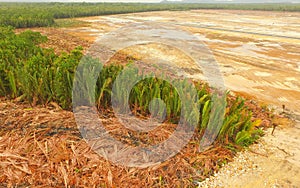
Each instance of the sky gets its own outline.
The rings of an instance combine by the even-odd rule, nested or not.
[[[162,0],[142,0],[144,1],[138,0],[0,0],[0,2],[146,2],[144,3],[148,2],[157,3],[161,1]]]
[[[0,2],[142,2],[149,3],[147,2],[157,3],[162,1],[160,0],[0,0]],[[180,1],[182,0],[178,0],[176,1]]]
[[[51,1],[58,2],[136,2],[153,3],[157,3],[161,1],[162,0],[0,0],[0,2],[53,2]],[[289,2],[300,3],[300,0],[247,0],[247,2],[251,2],[255,3],[262,2]],[[197,0],[200,2],[213,2],[211,3],[223,1],[224,3],[225,1],[232,2],[243,2],[243,0],[204,0]],[[168,0],[171,1],[183,1],[181,0]]]

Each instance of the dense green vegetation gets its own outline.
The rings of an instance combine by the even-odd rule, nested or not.
[[[91,74],[92,70],[96,66],[102,66],[101,74],[98,76],[95,91],[95,104],[99,110],[104,111],[111,108],[111,99],[113,84],[116,80],[117,75],[125,68],[120,65],[108,65],[103,67],[98,61],[90,57],[83,57],[80,46],[72,51],[73,52],[56,55],[52,49],[47,49],[37,46],[48,39],[37,32],[27,31],[16,35],[12,27],[0,27],[0,96],[13,99],[18,98],[19,100],[28,101],[31,105],[41,104],[45,105],[51,102],[55,102],[65,109],[71,110],[72,106],[72,95],[73,81],[76,69],[80,61],[85,61],[89,63],[84,74]],[[149,103],[154,98],[159,98],[165,102],[166,106],[166,121],[177,123],[181,112],[182,104],[177,90],[170,84],[164,80],[153,77],[145,78],[143,74],[138,74],[142,79],[131,89],[128,103],[133,113],[137,115],[149,116]],[[261,130],[254,128],[258,123],[251,120],[251,112],[245,107],[244,102],[241,98],[232,99],[227,98],[227,108],[223,125],[218,137],[220,142],[230,143],[234,143],[245,146],[250,144],[256,139]],[[195,116],[196,112],[190,113],[191,118],[197,117],[199,120],[198,130],[202,134],[207,127],[212,105],[212,95],[209,91],[208,86],[202,83],[195,83],[196,91],[198,95],[197,104],[201,106],[195,110],[200,110],[200,116]],[[138,69],[131,69],[132,73],[123,81],[127,82],[132,79],[133,73],[137,73]],[[191,83],[187,80],[177,80],[185,87],[190,87]],[[117,89],[123,89],[117,85]]]
[[[67,18],[91,16],[115,14],[152,11],[156,11],[169,10],[173,11],[178,10],[205,9],[229,9],[252,10],[282,11],[300,11],[300,4],[178,4],[153,4],[131,3],[0,3],[0,25],[10,25],[19,28],[33,27],[52,26],[55,24],[55,19],[62,18]]]

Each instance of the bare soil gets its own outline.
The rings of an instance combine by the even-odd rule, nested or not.
[[[201,187],[249,187],[247,188],[256,187],[284,187],[288,188],[293,187],[299,187],[300,183],[299,176],[300,178],[300,152],[299,143],[300,125],[298,122],[295,126],[288,128],[278,128],[272,136],[272,129],[267,130],[265,136],[261,138],[258,144],[254,144],[247,150],[240,153],[234,158],[234,162],[232,162],[227,165],[218,172],[198,185]]]
[[[196,10],[192,11],[181,11],[171,12],[167,11],[159,12],[127,14],[120,15],[80,18],[77,20],[89,22],[89,26],[77,28],[66,28],[62,30],[74,36],[93,42],[99,37],[111,31],[132,23],[140,23],[144,21],[158,21],[162,23],[173,23],[181,26],[183,30],[189,31],[197,36],[207,45],[214,55],[219,64],[224,77],[226,87],[232,91],[243,92],[256,97],[261,102],[281,107],[282,103],[291,110],[300,112],[300,87],[299,83],[300,75],[300,13],[280,12],[248,11],[230,10]],[[193,75],[194,69],[194,62],[190,61],[180,53],[168,49],[164,49],[159,45],[155,46],[151,45],[147,49],[144,45],[128,51],[132,54],[139,54],[138,57],[153,55],[162,56],[171,56],[174,61],[181,62],[182,66],[191,66],[191,75],[195,78],[199,78],[197,74]]]

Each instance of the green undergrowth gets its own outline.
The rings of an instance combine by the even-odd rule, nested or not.
[[[82,48],[78,47],[69,53],[64,53],[60,55],[56,55],[52,49],[39,48],[39,44],[44,42],[48,39],[37,32],[27,31],[16,35],[12,27],[0,27],[0,96],[4,96],[10,99],[18,98],[28,102],[33,105],[40,104],[56,103],[66,110],[72,110],[72,96],[73,82],[77,66],[83,59],[89,63],[85,71],[81,74],[91,74],[96,66],[101,66],[102,70],[97,76],[96,86],[94,90],[86,88],[90,93],[86,92],[82,93],[89,95],[94,94],[94,104],[99,110],[104,111],[112,108],[112,95],[119,101],[126,101],[128,96],[128,102],[119,104],[119,108],[129,106],[131,112],[138,116],[148,117],[152,112],[156,116],[161,116],[165,114],[165,122],[178,123],[182,113],[185,114],[187,122],[196,118],[199,134],[203,134],[204,130],[208,128],[209,123],[213,104],[213,96],[208,85],[200,82],[192,82],[186,79],[182,80],[176,80],[172,83],[159,78],[146,76],[136,68],[128,69],[128,74],[124,75],[122,80],[115,80],[124,69],[132,65],[123,66],[114,64],[104,66],[94,59],[86,57],[83,58]],[[237,97],[233,99],[228,97],[226,93],[225,106],[225,112],[217,115],[225,117],[217,138],[218,142],[228,145],[233,143],[242,146],[247,146],[253,143],[261,134],[261,130],[257,128],[261,121],[252,121],[252,113],[244,103],[244,99]],[[139,82],[133,84],[132,89],[126,91],[122,84],[131,82],[134,76],[139,77]],[[187,111],[185,106],[191,106],[191,110]],[[115,86],[116,93],[111,92]],[[192,91],[193,86],[196,92],[185,92]],[[186,100],[181,100],[184,94]],[[175,88],[179,84],[181,89]],[[75,82],[83,81],[79,79]],[[192,108],[194,104],[196,108]]]

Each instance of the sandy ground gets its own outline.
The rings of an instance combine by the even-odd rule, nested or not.
[[[181,12],[162,12],[142,13],[84,18],[77,19],[89,22],[89,26],[77,28],[64,28],[63,30],[70,34],[92,42],[98,37],[131,23],[140,23],[144,21],[157,21],[177,24],[185,30],[191,32],[200,38],[210,48],[219,64],[224,77],[225,85],[228,89],[241,93],[245,93],[271,108],[280,109],[283,104],[294,119],[299,119],[300,105],[300,13],[292,13],[249,11],[209,10],[197,10]],[[287,126],[281,123],[275,131],[275,135],[271,135],[271,130],[267,130],[266,135],[258,144],[252,146],[250,150],[239,154],[234,162],[226,166],[217,174],[200,185],[204,187],[300,187],[300,147],[300,130],[299,123],[293,126]],[[199,78],[192,61],[175,50],[167,49],[158,44],[153,44],[146,46],[139,46],[135,48],[137,54],[142,58],[150,55],[167,56],[173,60],[175,64],[185,61],[181,64],[183,68],[190,68],[190,75],[194,78]],[[126,51],[133,53],[133,48]]]
[[[300,126],[299,122],[295,127],[282,129],[281,128],[274,132],[274,135],[271,134],[272,130],[271,129],[267,131],[265,136],[261,139],[259,143],[251,146],[248,150],[240,153],[235,157],[234,162],[230,163],[224,167],[217,173],[199,184],[199,187],[245,187],[249,188],[256,187],[300,187],[300,149],[299,144]]]

